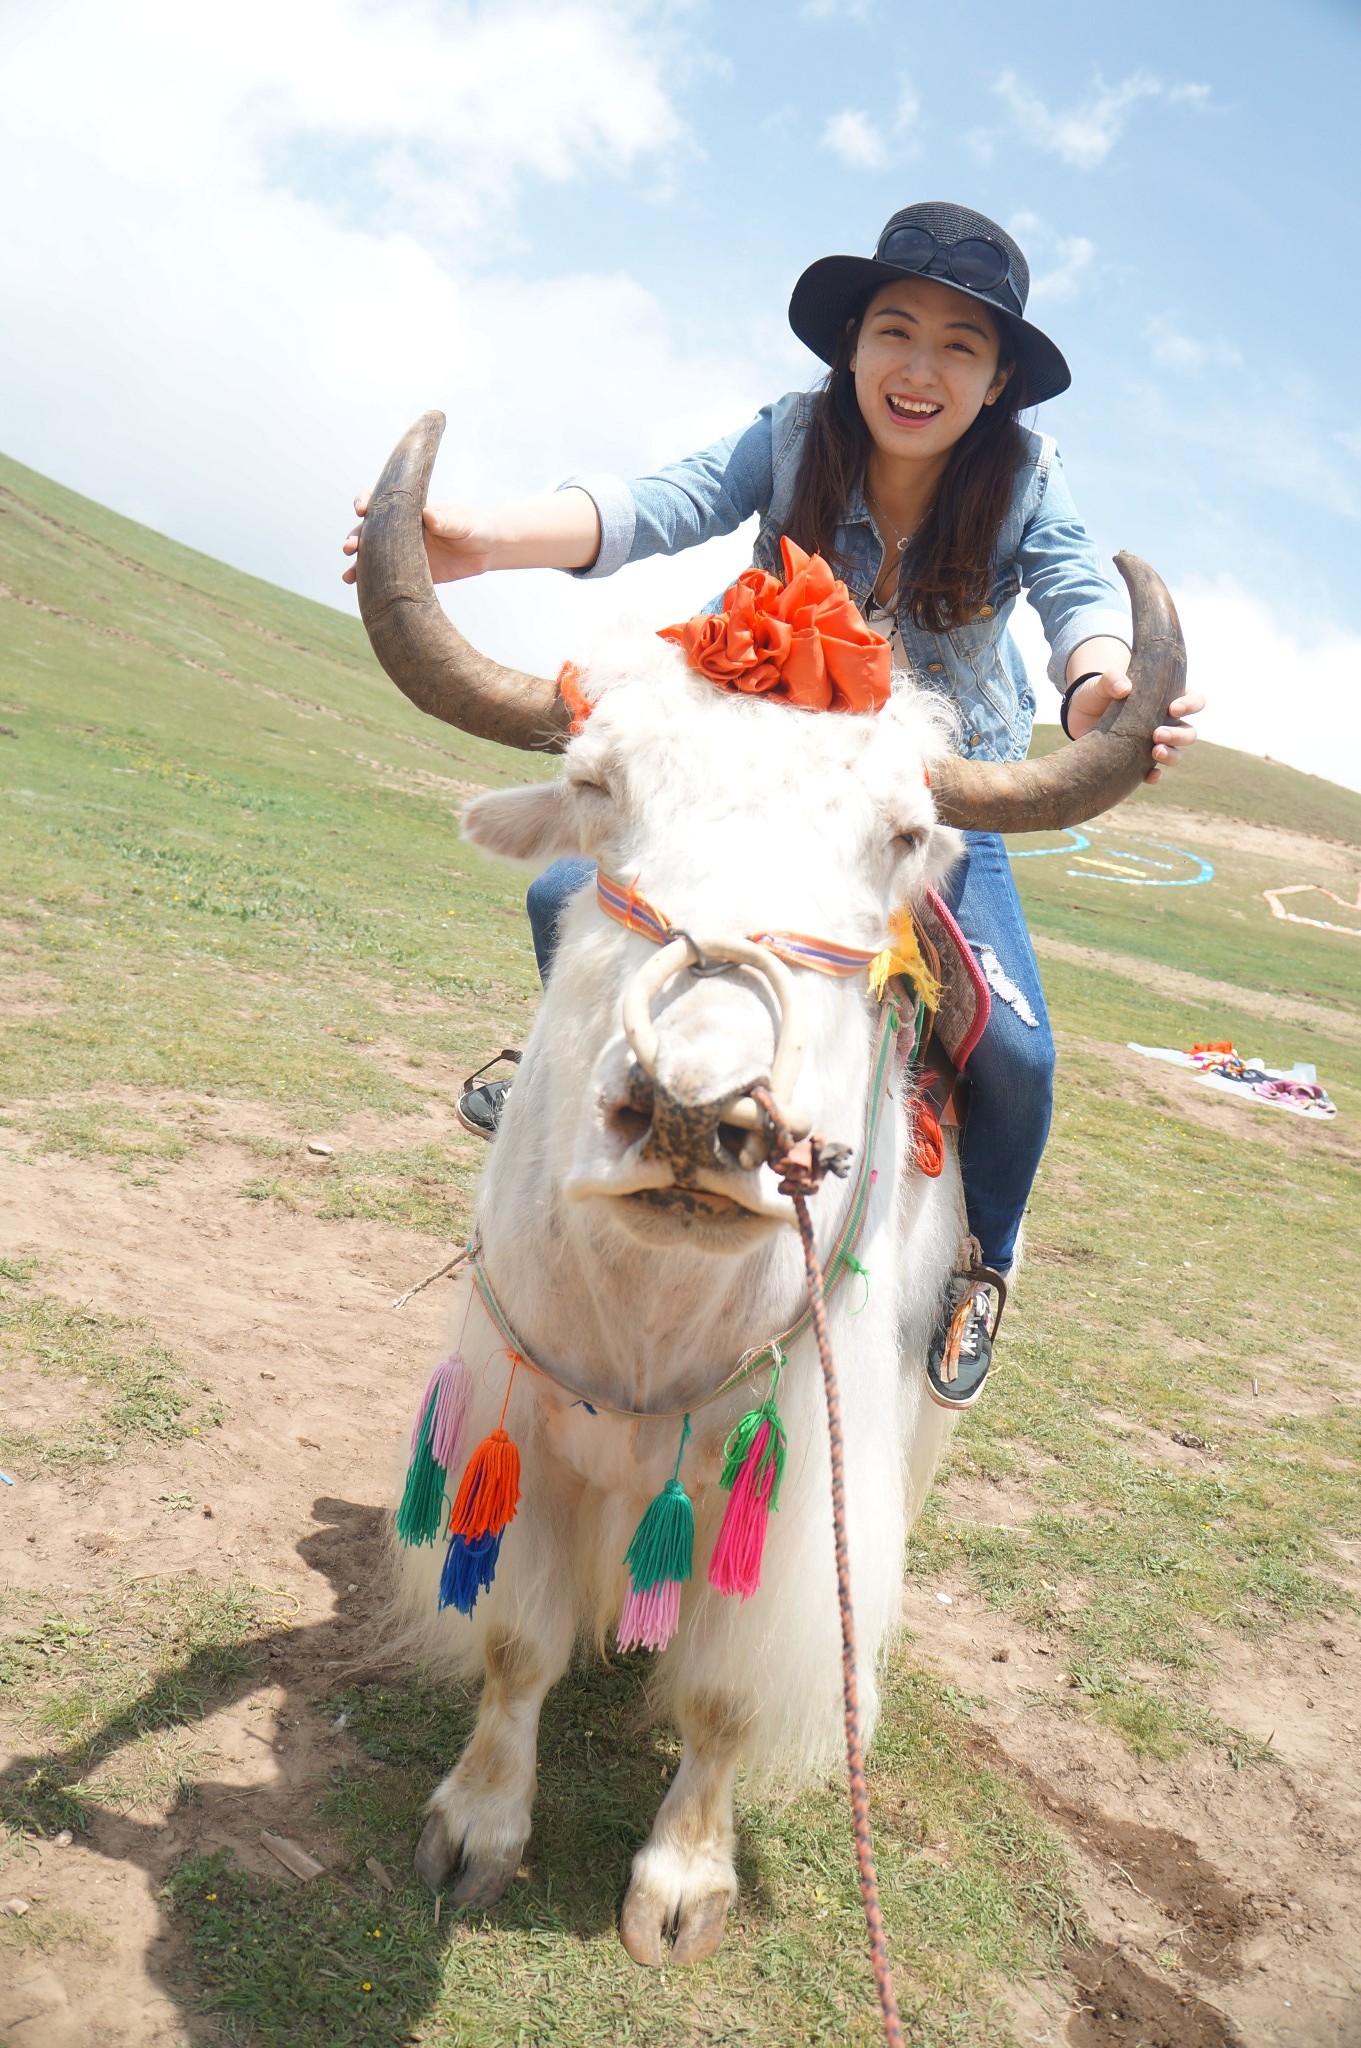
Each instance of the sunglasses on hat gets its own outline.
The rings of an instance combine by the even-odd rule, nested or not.
[[[886,234],[876,253],[877,259],[914,273],[924,274],[939,257],[957,284],[978,292],[994,292],[1003,287],[1019,314],[1024,305],[1012,282],[1010,262],[1005,252],[992,242],[977,236],[942,245],[930,230],[920,225],[904,224]]]

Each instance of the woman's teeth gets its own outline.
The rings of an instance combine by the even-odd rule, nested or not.
[[[913,418],[932,417],[943,409],[938,403],[900,398],[888,394],[888,404],[891,410],[900,416]]]

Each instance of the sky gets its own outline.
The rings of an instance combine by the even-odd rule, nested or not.
[[[967,9],[882,0],[240,0],[228,11],[150,0],[0,0],[0,450],[205,552],[325,602],[354,609],[337,576],[350,505],[412,418],[434,405],[450,420],[433,494],[483,505],[536,492],[580,469],[640,473],[744,424],[767,399],[814,383],[821,367],[787,329],[787,296],[804,265],[829,252],[870,252],[887,215],[915,199],[953,198],[1009,225],[1032,263],[1031,315],[1069,356],[1074,386],[1034,416],[1057,439],[1078,505],[1103,554],[1127,546],[1158,567],[1179,603],[1208,736],[1361,788],[1361,385],[1355,109],[1361,82],[1361,10],[1353,0],[1142,0],[1138,9],[977,0]],[[491,575],[445,593],[452,614],[491,654],[549,672],[618,621],[660,625],[691,614],[747,563],[751,533],[587,585],[549,571]],[[1025,611],[1019,631],[1052,718],[1037,619]]]

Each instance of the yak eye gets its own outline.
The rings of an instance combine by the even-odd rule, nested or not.
[[[924,843],[925,832],[919,828],[904,828],[894,835],[893,850],[900,855],[916,853]]]

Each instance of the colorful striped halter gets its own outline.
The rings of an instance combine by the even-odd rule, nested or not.
[[[747,935],[750,941],[766,948],[790,966],[806,968],[828,976],[848,979],[867,970],[881,949],[864,949],[788,931],[757,931]],[[631,885],[625,885],[598,868],[597,873],[597,901],[600,908],[620,924],[661,946],[681,934]]]

